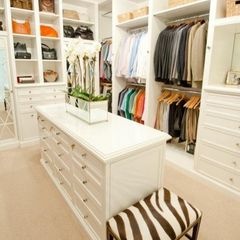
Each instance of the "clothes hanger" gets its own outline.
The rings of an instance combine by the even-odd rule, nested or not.
[[[172,93],[169,91],[164,90],[162,94],[159,96],[158,101],[161,102],[162,101]]]

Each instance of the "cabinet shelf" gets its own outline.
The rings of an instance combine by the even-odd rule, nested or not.
[[[37,36],[30,34],[23,34],[13,33],[13,37],[17,37],[26,38],[34,38]]]
[[[60,16],[58,14],[47,12],[39,12],[40,19],[43,20],[43,19],[46,20],[51,21],[55,20]]]
[[[45,40],[49,40],[58,41],[61,39],[58,37],[51,37],[41,36],[41,39]]]
[[[58,82],[48,83],[50,82],[46,83],[46,82],[44,83],[27,83],[23,84],[19,83],[16,84],[15,87],[20,88],[35,87],[39,87],[51,85],[49,86],[62,86],[67,84],[63,82]]]
[[[35,62],[39,60],[36,59],[15,59],[16,62]]]
[[[210,0],[199,0],[201,1],[197,1],[190,3],[186,4],[164,10],[159,11],[155,13],[154,12],[154,16],[159,18],[165,21],[169,21],[174,20],[185,17],[191,17],[197,15],[203,14],[209,12],[210,6]]]
[[[5,31],[0,31],[0,36],[7,36],[7,32]]]
[[[211,85],[206,86],[204,90],[208,92],[218,93],[227,94],[231,94],[235,95],[236,94],[240,96],[240,87],[238,84],[237,86],[233,85],[217,84],[211,84]]]
[[[33,10],[23,9],[11,7],[11,10],[12,14],[19,14],[23,15],[27,17],[32,16],[34,15],[34,11]]]
[[[220,18],[215,21],[215,27],[219,27],[230,26],[239,25],[240,23],[240,16],[232,16],[234,17]]]
[[[57,63],[61,63],[63,61],[61,60],[57,60],[59,59],[55,60],[50,60],[44,59],[41,61],[46,62],[50,62]]]
[[[120,28],[129,29],[131,29],[139,27],[147,26],[148,24],[148,15],[146,15],[144,16],[132,19],[122,23],[117,24],[116,26]]]
[[[77,20],[68,18],[63,18],[63,23],[66,24],[73,24],[77,25],[77,24],[81,25],[92,26],[94,25],[94,22],[81,20]]]

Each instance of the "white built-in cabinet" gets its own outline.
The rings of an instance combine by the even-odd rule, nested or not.
[[[206,57],[201,109],[198,132],[197,147],[195,157],[195,168],[200,172],[235,190],[240,191],[240,90],[239,86],[229,86],[225,84],[227,74],[232,68],[233,49],[236,33],[240,33],[240,16],[225,18],[225,0],[219,0],[217,1],[211,1],[211,8],[209,24],[209,28]],[[240,62],[238,59],[238,67],[240,67]]]
[[[3,19],[4,24],[6,31],[0,33],[8,36],[8,44],[10,60],[11,74],[15,101],[15,105],[17,120],[17,125],[19,140],[21,146],[34,143],[39,140],[39,135],[37,125],[36,113],[34,107],[38,105],[64,102],[65,97],[63,91],[66,90],[67,82],[67,73],[65,56],[65,52],[66,43],[70,41],[64,38],[63,29],[63,25],[70,25],[75,28],[80,25],[86,25],[90,27],[94,33],[94,39],[97,40],[98,36],[98,4],[94,2],[83,0],[78,2],[69,0],[54,0],[54,13],[42,12],[39,9],[39,0],[32,0],[32,10],[21,9],[11,7],[9,0],[1,0],[0,5],[0,19]],[[17,34],[12,32],[12,19],[24,20],[29,19],[31,27],[31,34]],[[31,53],[31,59],[15,59],[14,50],[14,43],[18,42],[25,43],[27,47],[27,51]],[[57,53],[57,60],[46,60],[42,59],[41,43],[48,45],[51,48],[55,48]],[[58,33],[58,37],[43,37],[40,33],[40,25],[45,25],[53,27]],[[80,20],[74,20],[63,18],[63,9],[77,10],[80,14]],[[58,79],[54,82],[48,82],[44,81],[43,72],[49,69],[58,72]],[[17,82],[17,77],[23,75],[33,75],[35,83],[24,84]],[[98,78],[98,72],[96,72],[96,80]],[[96,84],[98,87],[97,80]]]
[[[116,56],[121,39],[130,31],[139,28],[144,27],[148,28],[148,45],[147,74],[145,90],[146,94],[145,99],[145,124],[152,127],[154,126],[157,104],[157,98],[161,94],[162,84],[155,81],[153,59],[155,46],[159,33],[167,26],[168,22],[195,16],[209,14],[209,18],[208,37],[206,51],[201,107],[195,156],[191,156],[176,146],[172,145],[167,147],[167,159],[189,167],[207,175],[235,190],[240,190],[240,161],[240,88],[229,86],[225,84],[227,73],[231,68],[234,40],[235,33],[240,33],[240,16],[226,18],[226,0],[197,0],[190,3],[171,8],[168,7],[168,0],[159,1],[155,0],[143,1],[124,0],[122,1],[113,0],[113,108],[113,112],[117,113],[118,94],[126,85],[127,79],[115,77],[115,66],[114,57]],[[128,12],[146,5],[149,5],[149,15],[127,21],[122,23],[118,23],[117,15]]]

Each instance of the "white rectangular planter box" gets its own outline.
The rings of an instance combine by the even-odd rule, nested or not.
[[[66,111],[72,114],[80,119],[85,121],[90,124],[106,121],[108,120],[108,100],[100,101],[87,101],[77,98],[70,96],[66,96]]]

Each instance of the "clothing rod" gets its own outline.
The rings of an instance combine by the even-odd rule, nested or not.
[[[188,88],[180,87],[167,87],[163,86],[162,89],[163,90],[176,91],[190,93],[201,95],[201,89],[194,88],[193,90],[193,88],[189,88],[188,90]]]
[[[209,14],[202,14],[200,15],[199,15],[188,17],[175,20],[171,21],[168,22],[168,24],[176,23],[177,22],[181,22],[192,19],[203,18],[208,16],[209,18]]]
[[[127,88],[129,86],[144,87],[146,86],[146,85],[142,83],[143,84],[139,83],[132,83],[128,82],[127,84]]]

